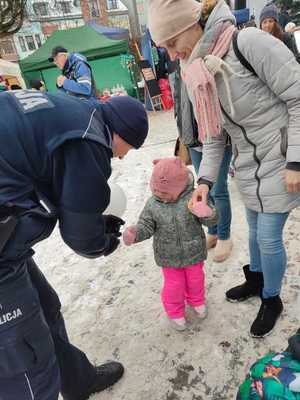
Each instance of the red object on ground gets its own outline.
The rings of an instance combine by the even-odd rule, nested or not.
[[[172,108],[174,104],[171,90],[170,86],[169,81],[168,79],[161,79],[158,81],[161,93],[161,96],[164,109],[170,109]]]

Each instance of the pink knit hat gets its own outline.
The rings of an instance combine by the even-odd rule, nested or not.
[[[202,9],[202,5],[195,0],[149,0],[149,12],[148,10],[149,19],[148,24],[152,39],[158,45],[166,41],[175,37],[190,28],[198,22],[200,18]]]
[[[154,167],[150,183],[150,186],[153,193],[158,192],[173,194],[176,198],[183,192],[187,185],[189,180],[189,170],[185,165],[180,159],[176,157],[153,160]]]

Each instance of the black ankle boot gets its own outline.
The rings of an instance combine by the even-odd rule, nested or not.
[[[279,296],[276,296],[265,299],[262,299],[262,303],[259,310],[258,314],[252,325],[250,329],[250,333],[252,337],[258,338],[262,338],[270,334],[275,326],[276,322],[283,310],[283,305],[281,300]]]
[[[238,302],[243,301],[251,297],[260,296],[263,288],[263,274],[260,272],[254,272],[250,271],[250,265],[244,265],[243,269],[246,280],[243,284],[238,286],[234,287],[226,292],[226,299],[231,302]]]
[[[84,396],[80,397],[80,400],[88,400],[91,395],[102,391],[113,385],[122,377],[124,372],[124,368],[121,363],[116,362],[112,361],[96,367],[96,375],[94,383],[91,386],[88,391]]]

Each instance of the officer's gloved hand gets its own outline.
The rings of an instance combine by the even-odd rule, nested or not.
[[[113,215],[103,215],[103,216],[105,223],[105,230],[107,234],[112,234],[118,237],[122,236],[121,235],[120,230],[121,226],[125,224],[125,221],[118,217]]]
[[[116,235],[112,234],[108,235],[107,235],[109,239],[108,242],[108,244],[103,252],[103,255],[106,256],[110,255],[111,254],[116,250],[120,243],[120,241]]]

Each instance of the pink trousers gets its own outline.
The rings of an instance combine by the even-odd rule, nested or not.
[[[161,293],[161,297],[164,308],[167,314],[170,319],[182,318],[185,314],[185,305],[186,303],[193,307],[199,306],[205,304],[205,277],[203,268],[205,263],[200,262],[199,263],[178,269],[179,268],[166,267],[162,268],[164,279],[163,287]]]

